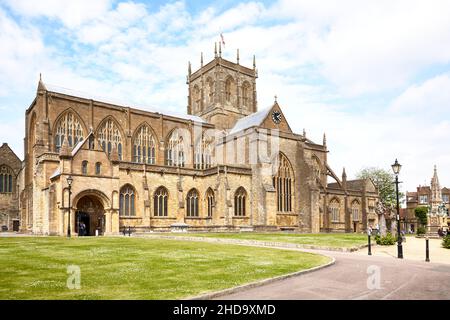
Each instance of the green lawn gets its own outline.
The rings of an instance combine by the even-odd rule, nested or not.
[[[367,244],[368,240],[366,234],[346,233],[334,234],[330,233],[318,234],[283,233],[263,233],[243,232],[241,233],[170,233],[169,235],[218,238],[235,239],[255,240],[277,242],[286,242],[290,243],[312,245],[326,247],[347,248]]]
[[[0,238],[0,299],[177,299],[231,287],[258,280],[314,267],[328,262],[329,258],[323,256],[293,251],[230,245],[155,239],[118,237],[114,238],[103,237],[97,238],[21,237]],[[81,271],[81,289],[68,289],[66,284],[68,276],[66,267],[70,265],[78,265]]]

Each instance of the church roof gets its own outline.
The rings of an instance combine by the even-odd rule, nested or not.
[[[345,183],[347,183],[347,189],[350,190],[363,190],[366,180],[364,179],[357,179],[355,180],[349,180]],[[340,188],[339,184],[337,183],[330,183],[326,186],[328,186],[328,188]]]
[[[238,120],[233,128],[231,129],[230,134],[233,134],[242,131],[251,127],[258,126],[262,124],[262,123],[265,119],[272,108],[274,106],[269,107],[261,110],[255,113],[249,115],[245,117]]]
[[[40,80],[39,85],[40,88],[48,91],[75,97],[106,103],[119,106],[128,106],[132,107],[128,104],[121,101],[94,95],[89,93],[82,92],[53,85],[51,84],[45,83]],[[165,115],[192,121],[204,123],[205,121],[201,118],[197,116],[174,112],[169,111],[161,109],[156,107],[140,106],[133,106],[134,109],[145,110],[150,112],[159,113]]]

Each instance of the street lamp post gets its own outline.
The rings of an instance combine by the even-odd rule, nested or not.
[[[402,240],[400,232],[400,214],[399,193],[399,187],[398,189],[399,182],[398,177],[401,167],[396,158],[394,165],[393,163],[392,168],[395,175],[396,190],[397,210],[396,221],[397,219],[397,239],[398,257],[399,259],[403,259],[403,255]]]
[[[68,188],[69,192],[68,207],[68,223],[67,236],[70,237],[71,237],[71,216],[70,218],[71,210],[71,188],[73,180],[73,179],[70,175],[67,179]]]

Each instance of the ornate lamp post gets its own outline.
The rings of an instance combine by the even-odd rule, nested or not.
[[[399,192],[398,188],[399,182],[398,177],[401,167],[401,166],[396,159],[394,164],[392,165],[392,169],[395,175],[396,190],[397,206],[397,213],[396,217],[397,223],[397,240],[398,254],[398,258],[402,259],[403,258],[402,239],[400,233],[400,211],[399,196]]]
[[[67,236],[70,237],[71,237],[71,220],[70,216],[71,212],[71,187],[73,180],[73,179],[70,175],[67,179],[68,189],[69,189],[68,210],[68,223]]]

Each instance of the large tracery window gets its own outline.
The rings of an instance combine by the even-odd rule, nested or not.
[[[56,124],[55,129],[56,127],[55,134],[55,149],[58,153],[65,139],[66,139],[70,148],[76,146],[79,142],[83,140],[84,134],[82,126],[78,118],[73,113],[69,111],[60,118]]]
[[[135,199],[136,201],[134,188],[130,185],[126,185],[120,190],[119,211],[119,215],[122,216],[134,216],[136,215],[135,206]]]
[[[12,193],[13,191],[13,172],[9,167],[5,166],[1,166],[0,169],[0,193]]]
[[[178,130],[174,130],[170,136],[169,140],[167,141],[166,152],[166,165],[171,166],[176,166],[185,167],[185,155],[183,141],[183,137],[180,135]]]
[[[154,196],[154,216],[158,216],[163,217],[168,216],[168,207],[167,209],[168,203],[168,193],[167,189],[161,186],[155,191]]]
[[[143,125],[138,131],[134,139],[133,144],[133,161],[137,163],[155,164],[156,154],[156,150],[155,145],[156,145],[154,137],[149,126]]]
[[[204,135],[200,143],[199,141],[196,146],[194,158],[194,168],[199,169],[206,169],[211,167],[212,166],[213,158],[213,144],[214,138],[205,136]]]
[[[245,216],[246,214],[246,202],[247,194],[244,188],[243,187],[239,187],[235,193],[234,200],[234,215],[237,216]]]
[[[330,207],[331,221],[334,222],[338,222],[340,221],[340,217],[339,210],[340,206],[339,202],[335,199],[334,199],[330,202],[329,209]]]
[[[351,210],[352,212],[352,217],[353,221],[359,221],[360,219],[360,213],[359,215],[360,209],[359,211],[360,206],[359,202],[355,200],[355,201],[352,202]]]
[[[113,147],[117,148],[119,160],[122,160],[122,137],[118,126],[112,119],[108,119],[108,120],[104,122],[102,126],[98,130],[98,140],[103,150],[103,151],[107,152],[108,156],[110,156],[112,151]]]
[[[273,178],[273,185],[276,190],[277,200],[277,211],[282,212],[292,212],[292,187],[293,171],[291,166],[287,158],[282,153],[279,156],[278,170]]]
[[[207,209],[207,215],[208,217],[212,217],[213,215],[213,209],[215,205],[214,192],[211,188],[208,188],[207,193],[206,191]]]
[[[195,189],[191,189],[188,193],[186,199],[187,216],[190,217],[198,217],[199,215],[199,195],[197,190]]]

